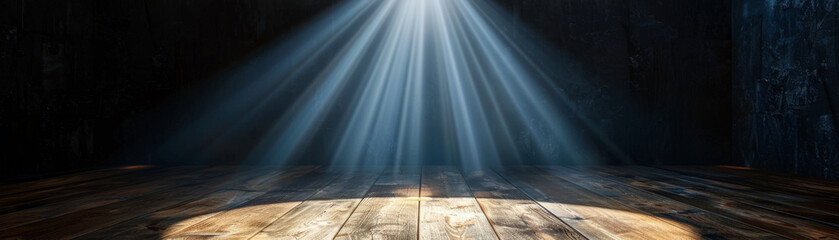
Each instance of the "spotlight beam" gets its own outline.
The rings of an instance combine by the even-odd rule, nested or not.
[[[285,164],[295,159],[318,156],[335,170],[379,169],[384,166],[418,165],[431,162],[459,164],[468,170],[536,160],[546,163],[574,162],[581,163],[595,161],[597,156],[588,142],[577,138],[571,129],[583,127],[600,134],[588,121],[579,126],[567,119],[575,113],[563,113],[556,105],[570,106],[567,96],[555,90],[558,79],[551,79],[534,59],[523,50],[528,43],[515,42],[507,35],[516,28],[497,23],[509,16],[492,11],[490,3],[479,0],[349,0],[266,55],[256,59],[238,73],[226,76],[246,82],[245,87],[232,88],[216,110],[204,115],[197,124],[178,135],[179,142],[191,136],[210,147],[224,147],[242,136],[259,136],[246,159],[254,163]],[[209,125],[216,129],[207,134],[196,130]]]

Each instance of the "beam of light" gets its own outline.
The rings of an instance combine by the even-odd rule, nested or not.
[[[554,78],[537,62],[549,60],[528,54],[536,44],[514,40],[509,35],[517,34],[515,25],[489,3],[481,0],[348,0],[328,12],[293,35],[241,67],[221,77],[226,80],[207,90],[212,109],[199,111],[195,121],[175,134],[163,147],[162,154],[182,153],[179,157],[190,155],[208,159],[225,151],[216,149],[249,149],[248,153],[235,155],[251,163],[283,164],[302,161],[322,162],[337,170],[377,169],[387,166],[458,163],[466,169],[479,169],[509,163],[591,163],[603,156],[624,156],[585,116],[561,111],[572,104],[553,82],[567,80]],[[599,154],[591,141],[580,138],[578,129],[585,129],[610,150],[610,154]]]

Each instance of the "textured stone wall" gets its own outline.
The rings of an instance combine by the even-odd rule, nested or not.
[[[732,12],[734,49],[733,96],[733,161],[744,166],[791,172],[807,175],[835,179],[839,178],[839,114],[839,69],[837,65],[839,20],[839,5],[833,0],[794,1],[790,0],[748,0],[735,2]]]

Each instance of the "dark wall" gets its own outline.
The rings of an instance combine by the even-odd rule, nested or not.
[[[131,128],[132,120],[191,88],[250,53],[266,42],[288,31],[305,19],[326,8],[335,0],[135,0],[115,1],[93,0],[56,1],[36,0],[0,0],[0,102],[0,131],[5,161],[0,169],[8,173],[40,172],[91,166],[111,157],[127,140],[121,129]],[[574,100],[572,104],[589,113],[592,122],[638,163],[689,164],[715,164],[728,162],[730,156],[731,36],[731,2],[726,0],[685,1],[622,0],[495,0],[581,66],[589,76],[586,90],[568,89]]]
[[[112,156],[127,140],[120,129],[125,128],[128,120],[144,114],[178,93],[190,88],[257,49],[263,44],[287,32],[301,22],[329,7],[334,0],[176,0],[135,0],[117,1],[95,0],[52,1],[42,0],[2,0],[0,4],[0,97],[0,145],[2,149],[2,173],[17,174],[47,172],[93,166]]]
[[[730,24],[731,2],[727,0],[681,1],[638,0],[572,0],[550,1],[522,0],[494,0],[523,22],[531,26],[536,33],[544,37],[583,68],[589,74],[586,78],[595,88],[581,91],[573,87],[568,88],[579,107],[611,138],[638,164],[729,164],[731,140],[730,108],[731,104],[731,33]]]
[[[836,1],[784,1],[749,0],[737,2],[733,7],[734,72],[733,85],[733,160],[746,166],[784,171],[835,179],[839,178],[839,114],[839,66],[837,68],[839,19],[839,6]]]

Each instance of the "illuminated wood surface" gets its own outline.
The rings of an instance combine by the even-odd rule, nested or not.
[[[836,239],[839,234],[839,209],[839,183],[745,168],[721,166],[689,167],[608,167],[523,166],[472,172],[449,166],[389,168],[381,172],[333,173],[317,166],[277,168],[235,167],[152,167],[145,166],[88,171],[28,182],[0,186],[0,239],[427,239],[809,239]]]

